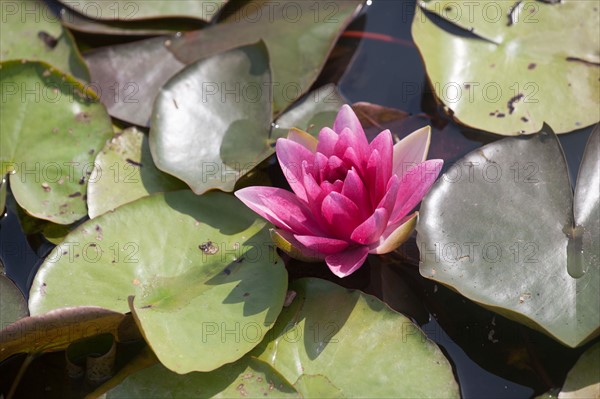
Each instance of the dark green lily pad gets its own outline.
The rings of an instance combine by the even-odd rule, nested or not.
[[[24,296],[17,286],[9,278],[2,274],[0,274],[0,329],[28,315],[27,301],[26,301]]]
[[[458,387],[454,379],[451,366],[437,346],[425,336],[421,330],[406,317],[393,311],[377,298],[355,291],[346,289],[324,280],[306,278],[295,281],[289,288],[297,293],[291,305],[283,310],[271,335],[251,353],[271,365],[289,381],[295,381],[295,386],[304,397],[318,397],[323,391],[336,396],[413,398],[418,397],[459,397]]]
[[[86,202],[87,180],[92,170],[95,155],[112,133],[111,123],[105,109],[91,90],[69,76],[58,72],[47,64],[35,62],[5,62],[0,65],[2,72],[0,79],[3,89],[2,106],[0,113],[0,128],[3,133],[0,154],[1,174],[12,172],[10,179],[12,193],[19,204],[33,216],[61,224],[69,224],[87,215]]]
[[[211,398],[216,397],[220,398],[249,397],[253,398],[264,397],[301,397],[291,385],[269,365],[259,360],[247,356],[232,364],[226,365],[214,371],[207,373],[194,372],[183,375],[176,374],[161,365],[156,365],[141,371],[129,377],[120,385],[107,392],[106,399],[131,398],[145,399],[151,397],[173,397],[190,398],[194,397]]]
[[[283,304],[287,285],[287,276],[283,263],[271,247],[267,223],[247,208],[232,195],[214,192],[199,197],[187,190],[149,195],[84,223],[72,232],[48,256],[34,279],[29,304],[33,315],[60,307],[79,305],[95,305],[122,312],[129,311],[128,298],[134,295],[132,309],[142,333],[162,363],[171,370],[181,373],[197,370],[209,371],[240,358],[260,342],[272,326]],[[203,356],[189,356],[200,352]]]
[[[156,192],[174,191],[186,188],[184,183],[158,170],[153,162],[148,142],[148,137],[142,132],[133,127],[124,130],[113,137],[98,154],[94,164],[94,170],[89,178],[88,191],[88,213],[90,218],[94,218],[121,205]]]
[[[585,351],[569,372],[562,388],[558,396],[559,399],[596,398],[600,397],[600,343],[597,343]]]
[[[227,0],[188,0],[164,1],[139,1],[117,0],[109,2],[105,1],[83,0],[78,1],[62,0],[58,0],[65,5],[77,11],[87,17],[93,19],[113,21],[117,20],[122,21],[132,21],[151,18],[179,16],[186,17],[193,17],[204,20],[209,20],[218,13],[221,7],[225,4]]]
[[[466,297],[503,315],[547,334],[569,346],[575,347],[597,335],[600,327],[600,266],[598,250],[600,216],[598,210],[598,144],[600,129],[596,127],[589,140],[581,166],[574,201],[563,154],[556,136],[545,132],[517,138],[509,138],[486,145],[462,158],[441,177],[422,202],[417,239],[421,255],[420,271],[422,275],[448,285]]]
[[[63,72],[68,73],[83,81],[89,81],[90,77],[87,67],[69,31],[61,27],[60,18],[54,15],[42,1],[26,0],[16,0],[2,3],[2,22],[0,30],[0,62],[11,60],[41,61],[49,64]]]
[[[565,133],[594,124],[600,120],[600,9],[595,2],[566,0],[553,4],[536,1],[504,1],[489,3],[464,3],[447,0],[419,1],[412,27],[412,34],[424,60],[428,76],[439,99],[462,124],[504,135],[538,132],[546,122],[556,133]],[[424,10],[461,28],[463,32],[453,33],[434,20],[433,16]]]

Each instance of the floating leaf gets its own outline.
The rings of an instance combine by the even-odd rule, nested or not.
[[[600,398],[600,343],[596,343],[595,345],[586,350],[569,372],[563,387],[558,395],[559,399],[595,398]]]
[[[320,393],[362,397],[458,397],[459,393],[450,365],[440,350],[433,342],[428,340],[421,330],[407,318],[393,311],[377,298],[359,292],[346,289],[324,280],[307,278],[294,281],[290,288],[297,293],[291,305],[283,310],[271,335],[251,353],[270,364],[289,381],[295,381],[296,387],[304,397],[318,397]]]
[[[0,329],[28,315],[27,301],[22,293],[16,285],[9,278],[2,274],[0,274]]]
[[[599,231],[598,192],[593,187],[598,187],[598,144],[600,128],[596,127],[590,138],[580,169],[574,203],[565,161],[556,136],[543,132],[527,137],[509,138],[489,144],[465,156],[442,176],[422,202],[417,239],[421,255],[420,271],[422,275],[450,286],[466,297],[503,315],[546,333],[565,344],[574,347],[598,334],[600,323],[600,263],[598,259]]]
[[[185,17],[192,17],[204,20],[209,20],[215,15],[226,2],[226,0],[185,0],[167,1],[163,2],[159,1],[139,1],[117,0],[110,2],[87,0],[74,1],[66,0],[58,0],[65,5],[77,11],[87,17],[93,19],[113,21],[117,20],[122,21],[132,21],[149,18],[168,17],[178,16]]]
[[[25,353],[34,354],[65,349],[71,343],[81,339],[105,333],[109,333],[118,338],[119,326],[125,316],[120,313],[96,307],[82,306],[78,307],[62,308],[45,313],[23,318],[8,326],[0,331],[0,345],[3,349],[0,353],[0,361],[18,353]]]
[[[597,123],[600,119],[600,26],[598,5],[592,2],[565,0],[556,4],[528,1],[512,1],[470,4],[446,0],[420,1],[412,26],[412,34],[424,60],[428,76],[438,97],[459,121],[470,126],[504,135],[539,132],[544,122],[549,124],[556,133],[564,133]],[[438,22],[440,18],[445,22],[452,22],[465,32],[451,33]],[[437,14],[436,18],[425,11]]]
[[[0,31],[0,62],[11,60],[41,61],[49,64],[63,72],[68,73],[84,81],[90,81],[90,76],[87,67],[69,31],[62,27],[59,19],[42,1],[24,0],[17,0],[2,3],[2,23]]]
[[[290,384],[269,365],[259,360],[247,356],[232,364],[225,365],[217,370],[207,373],[194,372],[183,375],[176,374],[161,365],[156,365],[141,371],[129,377],[120,385],[107,392],[106,399],[131,399],[136,398],[145,399],[151,397],[178,397],[185,398],[200,397],[204,398],[263,397],[292,397],[299,398],[300,396]]]
[[[42,265],[34,280],[30,296],[30,310],[35,315],[58,307],[78,305],[95,305],[122,312],[129,310],[128,297],[134,295],[132,309],[142,333],[164,365],[180,374],[194,370],[209,371],[239,358],[258,344],[272,326],[283,304],[287,285],[287,275],[283,264],[272,249],[267,224],[231,195],[213,192],[198,197],[188,190],[152,195],[122,206],[83,224],[67,236],[64,242],[53,250]],[[189,356],[200,352],[202,356]]]
[[[92,170],[95,154],[112,134],[111,122],[104,107],[91,91],[69,76],[56,72],[50,65],[34,62],[6,62],[1,64],[2,106],[0,113],[0,128],[3,133],[0,154],[1,173],[13,172],[10,176],[11,190],[17,202],[33,216],[61,224],[69,224],[87,215],[86,200],[87,179]]]
[[[169,175],[164,174],[157,169],[152,159],[148,142],[148,137],[142,132],[133,127],[116,134],[97,155],[94,165],[94,169],[89,179],[88,190],[88,211],[90,218],[94,218],[121,205],[156,192],[176,191],[185,188],[185,184]]]
[[[153,158],[160,169],[183,180],[198,194],[215,188],[231,192],[237,180],[274,152],[273,145],[276,138],[287,135],[289,128],[296,126],[310,128],[312,124],[331,123],[342,101],[334,86],[326,86],[307,95],[302,101],[279,118],[275,123],[275,128],[271,131],[271,102],[269,60],[264,45],[258,44],[229,51],[191,65],[173,78],[161,90],[154,107],[150,142]],[[316,135],[321,126],[309,129]]]

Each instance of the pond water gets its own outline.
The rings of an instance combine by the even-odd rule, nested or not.
[[[570,350],[544,336],[478,307],[446,289],[419,277],[417,269],[418,259],[413,239],[400,257],[391,260],[398,269],[396,278],[408,280],[410,295],[426,307],[426,317],[420,319],[414,314],[408,314],[417,320],[429,337],[440,345],[453,364],[463,398],[529,398],[552,385],[558,387],[582,350]],[[411,38],[410,29],[414,11],[414,0],[374,0],[367,5],[363,13],[347,30],[339,44],[338,48],[355,49],[352,63],[343,65],[345,71],[339,82],[341,92],[350,102],[365,101],[403,110],[418,116],[411,122],[415,127],[427,123],[427,119],[442,120],[447,137],[442,137],[441,131],[434,131],[432,141],[443,140],[443,145],[433,146],[430,158],[444,158],[447,166],[473,149],[502,137],[461,128],[441,116],[431,94],[420,55]],[[27,294],[33,273],[40,261],[39,255],[45,254],[53,246],[46,242],[28,240],[21,231],[17,216],[10,211],[0,222],[0,257],[8,275],[15,281],[21,290]],[[559,137],[568,163],[572,184],[574,184],[586,141],[591,131],[591,127]],[[443,306],[437,308],[428,300],[436,296]],[[339,74],[339,65],[330,63],[335,71]],[[381,290],[374,289],[372,293],[382,296]],[[522,360],[527,356],[534,360],[529,363]],[[29,246],[30,242],[36,247],[35,251]]]

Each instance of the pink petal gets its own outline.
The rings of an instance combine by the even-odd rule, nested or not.
[[[399,178],[395,175],[393,175],[388,182],[385,193],[378,204],[377,203],[377,208],[383,208],[387,210],[389,215],[391,215],[395,206],[397,200],[398,194],[400,187],[400,182]]]
[[[337,180],[344,179],[346,175],[348,169],[345,164],[343,160],[334,155],[328,158],[327,163],[325,167],[322,171],[322,181],[326,180],[330,182],[333,182]]]
[[[353,166],[360,174],[364,174],[365,168],[367,163],[365,159],[365,162],[353,147],[347,147],[342,157],[342,159],[349,169]]]
[[[370,202],[369,194],[362,180],[354,168],[352,168],[347,173],[341,193],[355,203],[361,212],[361,219],[366,218],[371,212],[372,208]]]
[[[437,178],[443,165],[443,160],[428,160],[407,171],[401,179],[399,191],[394,209],[390,218],[391,223],[395,223],[402,218],[418,204],[429,190]]]
[[[309,172],[310,168],[307,164],[303,164],[303,183],[306,193],[308,206],[309,206],[314,216],[320,214],[322,200],[325,198],[325,194],[315,179],[312,173]]]
[[[307,200],[302,177],[302,163],[305,162],[312,164],[314,158],[314,154],[302,145],[291,140],[279,138],[276,143],[276,154],[282,170],[290,186],[299,198],[305,201]]]
[[[329,159],[328,157],[321,153],[317,152],[314,157],[313,169],[312,174],[315,178],[318,184],[325,178],[325,172]]]
[[[333,130],[339,134],[346,128],[347,128],[358,136],[365,138],[366,143],[366,137],[363,129],[356,115],[352,109],[349,105],[345,104],[341,108],[337,115],[333,126]]]
[[[431,130],[429,126],[427,126],[412,133],[393,146],[393,173],[398,175],[400,178],[409,169],[426,160],[430,142]]]
[[[376,136],[370,144],[370,149],[372,153],[375,149],[379,152],[381,159],[381,163],[379,168],[383,175],[383,179],[386,183],[392,175],[393,157],[393,141],[391,133],[389,130],[384,130]]]
[[[317,236],[299,235],[295,235],[295,238],[307,248],[311,250],[320,254],[324,254],[328,255],[337,253],[345,249],[350,245],[347,241],[324,237]]]
[[[234,193],[244,204],[276,226],[299,234],[314,235],[320,235],[322,232],[310,211],[305,204],[298,199],[293,193],[279,188],[255,186],[241,189]]]
[[[288,133],[287,139],[298,143],[302,145],[309,150],[314,153],[316,150],[318,143],[317,138],[306,132],[302,130],[296,128],[292,128]]]
[[[393,224],[389,224],[385,231],[382,234],[376,244],[372,244],[369,253],[378,254],[383,254],[391,252],[397,248],[410,237],[416,225],[418,212],[414,212],[414,213]]]
[[[318,137],[317,151],[325,155],[326,156],[330,156],[334,154],[334,149],[337,142],[339,138],[338,134],[328,127],[325,127],[320,130]]]
[[[334,153],[343,159],[344,154],[346,153],[347,149],[353,149],[358,157],[358,161],[356,162],[356,166],[361,167],[361,165],[366,164],[370,150],[368,142],[366,137],[362,131],[358,133],[348,128],[344,128],[339,135],[339,138],[334,148]]]
[[[383,174],[380,169],[381,163],[381,157],[378,151],[374,150],[371,154],[368,161],[366,171],[366,175],[365,179],[370,195],[371,204],[377,204],[384,195],[387,182],[383,178]]]
[[[346,277],[362,266],[368,254],[368,248],[365,246],[355,247],[357,248],[348,249],[339,253],[327,256],[325,260],[331,271],[338,277]]]
[[[326,196],[322,203],[321,208],[323,219],[328,223],[330,234],[342,239],[348,240],[356,226],[361,223],[359,209],[350,199],[336,192],[332,192]],[[320,234],[311,234],[315,236]]]
[[[366,220],[354,230],[351,236],[352,240],[360,244],[367,245],[377,241],[386,228],[389,216],[389,214],[387,210],[383,208],[379,208]]]

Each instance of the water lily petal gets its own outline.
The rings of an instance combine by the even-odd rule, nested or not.
[[[294,237],[307,248],[311,250],[320,254],[324,254],[328,255],[337,253],[346,249],[350,244],[346,241],[337,239],[318,236],[300,235],[295,235]]]
[[[314,158],[314,154],[302,145],[291,140],[279,138],[276,143],[276,154],[283,173],[292,189],[300,199],[306,201],[307,199],[305,190],[303,185],[302,172],[302,163],[305,162],[312,164]]]
[[[354,230],[351,236],[352,240],[360,244],[367,245],[377,241],[385,230],[387,226],[389,215],[388,211],[383,208],[377,208],[375,212]]]
[[[325,127],[320,130],[318,137],[318,142],[316,151],[321,153],[326,156],[330,156],[334,154],[334,149],[337,142],[339,138],[338,134],[328,127]]]
[[[314,235],[321,235],[322,232],[307,206],[299,200],[297,196],[287,190],[271,187],[254,186],[241,189],[234,193],[244,204],[276,226],[299,234]]]
[[[331,271],[338,277],[346,277],[362,266],[368,254],[368,248],[365,246],[360,246],[355,248],[349,249],[339,253],[327,256],[325,260]]]
[[[388,128],[377,135],[370,144],[370,150],[372,151],[377,150],[379,153],[381,158],[381,162],[378,169],[382,172],[383,177],[383,181],[387,182],[392,175],[393,157],[393,141],[391,133]]]
[[[376,208],[383,208],[387,210],[389,215],[391,215],[395,207],[400,187],[400,179],[395,175],[393,175],[388,182],[384,196],[381,199]]]
[[[360,173],[358,174],[364,175],[367,162],[361,158],[361,157],[353,147],[347,147],[342,157],[342,159],[349,169],[353,167]]]
[[[426,160],[429,148],[431,135],[431,128],[427,126],[415,131],[394,145],[393,150],[393,173],[398,175],[400,177],[411,168]]]
[[[324,260],[326,255],[307,248],[297,240],[291,232],[281,229],[270,229],[271,238],[276,246],[293,258],[296,259],[307,262],[316,262]]]
[[[390,218],[391,223],[395,223],[405,216],[409,212],[418,204],[428,191],[437,178],[443,165],[443,160],[429,160],[422,163],[407,171],[401,179],[399,191],[394,209]]]
[[[339,138],[334,148],[334,154],[344,159],[344,157],[348,149],[353,149],[358,158],[358,161],[352,160],[359,168],[366,163],[370,152],[369,144],[364,133],[358,134],[349,128],[344,128],[339,135]]]
[[[338,157],[334,155],[329,157],[325,166],[322,170],[322,181],[334,182],[337,180],[344,179],[346,175],[348,169],[346,165],[343,160]]]
[[[341,134],[344,129],[347,128],[359,139],[364,139],[366,143],[366,136],[363,129],[361,124],[356,115],[352,109],[349,105],[345,104],[341,108],[337,115],[333,125],[333,130],[339,134]]]
[[[371,203],[375,208],[375,204],[379,203],[380,199],[384,196],[387,182],[384,180],[382,171],[380,169],[381,161],[381,157],[378,150],[374,150],[371,154],[368,161],[366,171],[366,176],[365,180],[369,191]]]
[[[410,237],[416,225],[418,215],[418,211],[404,218],[400,221],[394,224],[389,225],[380,237],[378,244],[372,244],[369,253],[376,254],[383,254],[391,252],[397,248]]]
[[[362,180],[354,168],[353,168],[348,171],[341,193],[355,203],[361,212],[361,219],[367,217],[371,210],[370,197]]]
[[[345,240],[349,240],[352,233],[356,227],[361,222],[359,209],[351,200],[339,193],[335,192],[331,192],[326,196],[321,205],[321,209],[323,220],[327,222],[329,229],[333,236]],[[320,234],[312,234],[315,235],[322,235]]]
[[[315,153],[317,148],[318,142],[317,138],[306,132],[300,129],[295,128],[291,128],[288,133],[287,139],[298,143],[302,145],[313,153]]]

